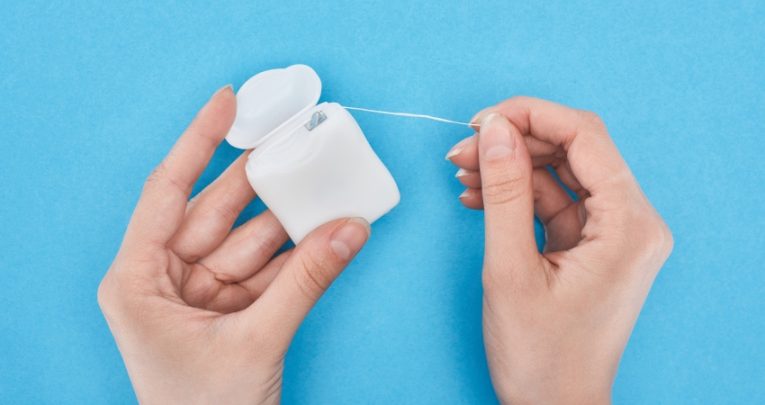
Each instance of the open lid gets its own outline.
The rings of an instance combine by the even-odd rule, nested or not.
[[[311,67],[304,65],[293,65],[286,68],[268,70],[257,74],[246,81],[237,92],[237,110],[235,119],[226,139],[232,146],[242,149],[250,149],[259,145],[286,122],[301,112],[315,105],[320,97],[321,89],[321,80]]]

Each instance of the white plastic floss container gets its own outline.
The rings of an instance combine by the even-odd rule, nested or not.
[[[305,65],[293,65],[286,68],[264,71],[248,79],[237,93],[237,111],[235,120],[226,138],[232,146],[242,149],[255,149],[250,153],[246,166],[246,175],[252,187],[285,228],[291,239],[297,243],[318,226],[335,219],[347,217],[361,217],[371,223],[385,214],[399,203],[400,194],[393,177],[373,150],[353,117],[339,104],[326,102],[316,105],[321,93],[321,80],[313,69]]]

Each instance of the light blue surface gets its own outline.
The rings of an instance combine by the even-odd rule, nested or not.
[[[765,252],[763,135],[765,131],[765,2],[571,2],[507,3],[440,1],[417,6],[406,2],[224,2],[211,6],[181,2],[77,2],[5,1],[0,12],[0,276],[0,403],[123,403],[135,400],[118,352],[96,304],[95,289],[115,253],[143,181],[210,94],[225,83],[240,85],[254,72],[295,63],[311,64],[324,80],[323,100],[367,107],[426,113],[463,120],[482,108],[518,93],[537,96],[600,112],[645,191],[675,233],[676,250],[654,285],[623,359],[613,395],[618,403],[761,403],[765,401]],[[356,114],[369,139],[400,185],[402,204],[375,226],[370,244],[318,305],[302,327],[287,357],[284,394],[285,403],[490,403],[495,401],[484,358],[481,333],[482,215],[462,208],[455,197],[462,191],[442,155],[469,130],[431,122]],[[236,150],[223,145],[202,180],[205,185],[237,155]]]

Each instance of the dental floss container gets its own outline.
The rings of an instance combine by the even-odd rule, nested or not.
[[[396,206],[401,197],[393,177],[371,147],[352,115],[338,103],[324,102],[317,105],[321,91],[321,80],[313,69],[305,65],[293,65],[286,68],[269,70],[257,74],[246,81],[237,93],[237,108],[236,117],[226,139],[233,147],[252,150],[246,164],[246,175],[255,192],[281,223],[292,240],[297,244],[310,232],[326,222],[343,217],[361,217],[372,223]]]

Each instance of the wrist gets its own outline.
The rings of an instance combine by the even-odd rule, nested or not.
[[[527,386],[526,387],[509,384],[503,386],[502,384],[495,384],[496,393],[500,403],[509,405],[540,404],[586,404],[590,405],[607,404],[611,404],[611,394],[610,389],[606,389],[582,386],[566,386],[556,387],[548,386],[536,388]]]
[[[591,363],[559,361],[553,360],[566,356],[542,357],[536,357],[532,359],[524,359],[505,357],[506,362],[495,358],[489,360],[492,381],[499,401],[504,404],[610,404],[613,379],[613,374],[607,372],[611,367]]]

